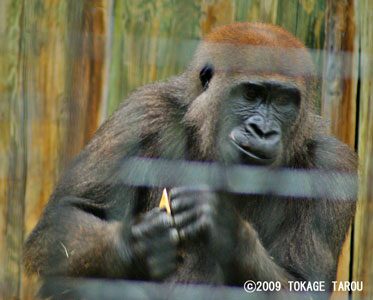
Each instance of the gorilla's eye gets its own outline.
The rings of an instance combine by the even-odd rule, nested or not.
[[[250,100],[251,100],[255,99],[257,95],[257,91],[256,91],[253,89],[248,89],[247,91],[246,89],[245,96],[246,98]]]
[[[214,72],[214,67],[209,63],[207,63],[201,70],[199,75],[202,86],[204,89],[205,91],[208,87],[208,85],[210,81],[213,76]]]
[[[285,93],[281,93],[277,95],[273,98],[274,103],[277,105],[282,106],[286,106],[291,104],[298,105],[299,105],[300,97],[299,92],[296,90],[290,90]]]
[[[280,104],[286,104],[284,103],[288,102],[288,98],[285,96],[280,96],[278,97],[277,98],[276,96],[275,101]]]
[[[248,100],[252,101],[257,99],[258,97],[262,96],[263,92],[263,88],[257,85],[253,84],[248,84],[245,89],[244,97]]]

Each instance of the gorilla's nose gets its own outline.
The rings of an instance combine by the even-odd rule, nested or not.
[[[280,132],[278,128],[273,123],[265,122],[263,118],[259,116],[253,116],[248,119],[245,123],[245,130],[253,137],[262,143],[269,144],[276,144],[280,139]]]

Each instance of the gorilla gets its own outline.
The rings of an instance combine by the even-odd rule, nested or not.
[[[302,170],[315,170],[328,172],[330,179],[322,184],[332,195],[339,173],[357,174],[357,157],[351,148],[326,133],[324,122],[315,112],[314,103],[318,80],[310,55],[304,45],[295,37],[283,29],[272,25],[256,23],[236,23],[215,28],[200,44],[189,67],[185,73],[161,82],[149,84],[136,90],[98,130],[92,139],[66,170],[53,192],[38,224],[26,240],[24,248],[24,262],[26,271],[47,278],[51,276],[117,278],[172,282],[218,284],[242,286],[246,280],[280,282],[283,290],[288,289],[290,280],[311,282],[325,280],[327,289],[331,292],[331,281],[335,279],[339,254],[355,212],[356,190],[338,191],[352,196],[347,201],[326,196],[297,198],[292,196],[245,194],[194,186],[167,186],[170,196],[172,215],[158,207],[163,188],[125,184],[119,180],[122,165],[126,158],[134,157],[219,164],[223,166],[243,165],[276,170],[282,168]],[[173,176],[173,170],[169,169],[164,176]]]

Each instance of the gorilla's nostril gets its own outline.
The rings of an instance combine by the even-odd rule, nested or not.
[[[248,128],[251,133],[254,133],[261,138],[265,137],[265,136],[264,132],[260,129],[258,125],[254,123],[250,123],[248,127],[250,128]]]
[[[276,131],[271,131],[269,132],[264,134],[264,138],[267,139],[275,139],[279,138],[279,133]]]
[[[269,129],[270,130],[265,130],[256,124],[255,123],[251,123],[246,127],[247,131],[253,135],[262,139],[269,140],[275,139],[279,137],[279,133],[277,130],[273,130]]]

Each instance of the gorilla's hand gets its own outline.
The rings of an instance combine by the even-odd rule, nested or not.
[[[174,221],[181,240],[202,240],[206,241],[208,248],[222,266],[228,265],[231,261],[234,249],[236,245],[238,236],[237,229],[239,223],[239,218],[229,201],[225,201],[216,194],[206,189],[195,189],[184,187],[172,188],[170,193],[171,199],[172,212],[174,217]]]
[[[162,280],[172,273],[176,269],[177,257],[177,246],[179,241],[179,237],[172,218],[164,211],[160,211],[158,207],[146,213],[140,222],[131,226],[130,235],[130,242],[134,266],[140,273],[146,273],[145,276],[152,280]]]

